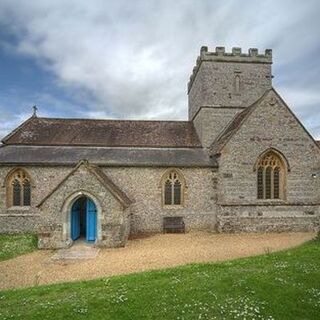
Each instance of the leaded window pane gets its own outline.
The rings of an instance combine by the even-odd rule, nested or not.
[[[263,199],[263,169],[261,166],[258,170],[257,177],[257,189],[258,199]]]
[[[277,166],[274,170],[274,197],[275,199],[279,199],[280,197],[280,168],[278,167]]]
[[[180,181],[176,180],[174,184],[174,204],[176,205],[180,205],[181,203],[181,185]]]
[[[165,205],[171,205],[172,203],[172,182],[169,180],[168,179],[165,183],[164,197],[164,201]]]
[[[31,186],[30,181],[26,180],[25,181],[23,187],[23,205],[26,206],[30,206],[31,200]]]
[[[19,180],[15,179],[13,182],[12,198],[13,202],[13,206],[20,206],[21,204],[21,186]]]
[[[265,172],[265,186],[266,190],[265,191],[265,195],[266,199],[271,199],[271,187],[272,189],[271,183],[271,179],[272,169],[271,167],[267,167],[266,171]]]

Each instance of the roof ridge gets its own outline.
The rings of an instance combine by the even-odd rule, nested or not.
[[[68,121],[108,121],[113,122],[111,121],[118,122],[164,122],[169,123],[167,122],[178,123],[188,123],[192,124],[194,122],[187,120],[154,120],[126,119],[117,119],[97,118],[67,118],[49,117],[37,117],[37,119],[44,120],[49,120]]]

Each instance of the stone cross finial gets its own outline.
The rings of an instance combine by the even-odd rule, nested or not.
[[[33,108],[33,116],[36,117],[37,115],[37,113],[38,109],[36,105],[35,105],[31,108]]]

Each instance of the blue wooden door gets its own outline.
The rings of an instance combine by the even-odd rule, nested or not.
[[[96,215],[96,207],[93,201],[89,199],[87,199],[86,204],[86,219],[87,217],[86,226],[86,237],[87,241],[95,241],[96,239],[96,224],[97,220]]]
[[[71,211],[71,236],[72,240],[75,240],[79,238],[80,236],[80,210],[81,208],[80,203],[81,202],[77,201],[73,204]]]

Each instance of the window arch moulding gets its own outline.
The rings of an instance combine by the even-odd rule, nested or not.
[[[25,169],[21,168],[15,168],[6,175],[4,186],[6,189],[6,204],[8,208],[15,207],[27,208],[31,206],[32,200],[32,190],[34,189],[34,185],[31,178],[29,173]]]
[[[184,176],[180,170],[174,168],[172,169],[167,169],[162,176],[160,181],[161,193],[162,202],[162,206],[166,208],[178,209],[179,208],[184,207],[185,203],[187,185]]]
[[[255,165],[257,187],[257,200],[286,200],[286,186],[288,167],[288,162],[284,160],[285,158],[278,153],[270,149],[260,155],[257,160]]]

